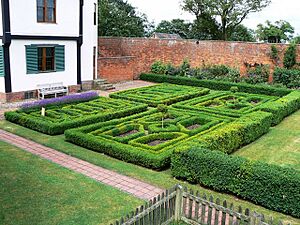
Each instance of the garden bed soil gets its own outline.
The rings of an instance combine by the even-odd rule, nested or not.
[[[197,129],[198,128],[202,126],[198,124],[192,124],[194,125],[187,126],[186,129],[191,130]]]
[[[148,143],[146,143],[150,146],[156,146],[163,143],[167,142],[169,140],[155,140],[153,141],[152,141]]]
[[[132,130],[130,131],[129,131],[125,133],[118,135],[118,137],[125,137],[133,134],[138,133],[138,130]]]

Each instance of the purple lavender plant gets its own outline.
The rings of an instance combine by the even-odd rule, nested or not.
[[[56,98],[46,99],[33,102],[27,103],[22,104],[21,107],[22,109],[39,108],[49,105],[58,105],[70,103],[75,102],[87,101],[98,97],[98,93],[96,92],[87,92],[83,93],[70,95],[65,96]]]

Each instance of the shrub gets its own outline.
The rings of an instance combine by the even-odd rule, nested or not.
[[[278,49],[277,49],[276,45],[272,44],[274,45],[271,45],[271,48],[270,57],[277,65],[277,62],[279,59]]]
[[[272,125],[276,125],[280,123],[285,117],[300,109],[300,91],[294,91],[289,94],[275,101],[266,103],[258,107],[258,109],[268,112],[272,113]]]
[[[267,133],[271,125],[272,117],[270,113],[260,111],[247,114],[238,119],[204,135],[197,137],[192,140],[193,143],[199,145],[199,144],[203,147],[212,150],[216,150],[224,152],[229,154],[233,152],[243,146],[252,142],[263,135],[263,134]]]
[[[247,76],[245,77],[241,77],[240,81],[252,84],[264,83],[268,82],[268,81],[270,74],[269,66],[263,65],[265,66],[263,66],[259,65],[261,66],[257,66],[254,68],[248,68],[247,72]]]
[[[172,175],[178,178],[187,180],[191,182],[196,183],[212,188],[217,191],[228,192],[261,205],[267,208],[300,218],[300,175],[298,171],[291,169],[265,163],[258,161],[253,161],[237,156],[229,156],[221,152],[208,150],[194,146],[184,151],[178,150],[172,155],[171,166]]]
[[[289,88],[300,88],[300,70],[294,69],[289,69],[281,68],[277,67],[274,71],[273,78],[273,82],[276,84],[282,84]]]
[[[165,65],[162,61],[158,60],[154,62],[151,67],[151,72],[157,74],[165,74],[167,69],[167,65]]]
[[[296,44],[292,43],[288,46],[288,47],[284,55],[284,58],[283,63],[285,68],[290,69],[296,64]]]
[[[161,83],[171,83],[176,84],[193,86],[204,87],[215,90],[220,90],[229,91],[232,86],[235,86],[239,88],[239,91],[248,93],[261,94],[269,95],[274,96],[283,96],[288,94],[292,91],[285,88],[277,88],[271,87],[267,85],[254,85],[242,83],[236,83],[224,81],[208,80],[200,80],[195,78],[179,77],[170,76],[166,75],[150,74],[143,73],[140,75],[140,79],[143,80]]]

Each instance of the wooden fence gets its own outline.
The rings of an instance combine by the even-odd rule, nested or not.
[[[177,221],[183,221],[188,224],[215,225],[274,225],[272,216],[267,219],[263,214],[252,212],[248,209],[243,210],[240,206],[238,208],[234,208],[233,204],[228,204],[225,200],[222,204],[219,199],[214,200],[211,195],[208,199],[206,195],[200,196],[199,192],[194,193],[192,190],[188,191],[187,189],[177,185],[158,196],[145,205],[137,208],[135,212],[132,212],[126,216],[115,222],[115,225],[122,225],[120,224],[129,225],[133,224],[136,225],[166,225]],[[283,225],[280,221],[277,225]]]

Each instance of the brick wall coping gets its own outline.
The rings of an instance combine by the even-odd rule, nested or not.
[[[117,56],[113,57],[98,57],[99,60],[107,60],[122,59],[132,59],[137,57],[135,56]]]

